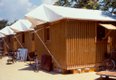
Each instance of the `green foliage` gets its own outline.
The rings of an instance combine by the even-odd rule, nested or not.
[[[8,21],[6,20],[0,20],[0,29],[1,29],[8,25]]]
[[[15,21],[9,23],[8,25],[10,26],[14,24],[17,20],[13,20]]]
[[[1,29],[7,26],[10,26],[16,22],[17,20],[14,21],[9,23],[8,20],[3,20],[5,19],[1,20],[0,21],[0,29]]]
[[[65,6],[65,5],[69,4],[68,0],[59,0],[53,5]]]
[[[116,0],[103,0],[101,3],[103,4],[101,9],[104,10],[108,10],[113,13],[114,12],[116,12]]]
[[[99,5],[98,2],[97,2],[93,0],[89,0],[85,3],[87,4],[83,4],[82,8],[92,9],[96,9],[94,10],[99,9]],[[83,2],[82,1],[82,3],[83,3]]]
[[[59,0],[54,4],[56,5],[70,7],[77,8],[81,8],[92,9],[96,9],[94,10],[98,9],[97,10],[99,9],[107,11],[111,11],[109,12],[114,13],[116,14],[116,0],[69,0],[71,1],[67,0]]]
[[[68,1],[70,0],[57,0],[59,1],[55,3],[55,5],[64,6],[77,8],[81,8],[94,9],[99,9],[99,5],[98,0],[74,0]]]

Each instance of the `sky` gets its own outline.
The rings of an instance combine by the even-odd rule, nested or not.
[[[43,3],[51,4],[53,2],[51,1],[55,1],[53,0],[0,0],[0,20],[3,19],[5,19],[11,21],[11,22],[25,17],[23,16],[28,13],[30,11]]]

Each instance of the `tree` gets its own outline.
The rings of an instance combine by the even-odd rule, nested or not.
[[[116,0],[104,0],[102,1],[101,2],[101,9],[103,10],[107,10],[111,12],[112,13],[116,13]]]
[[[15,21],[9,23],[8,25],[10,26],[14,24],[17,20],[13,20]]]
[[[1,29],[8,25],[8,21],[6,20],[0,20],[0,29]]]
[[[71,1],[67,0],[58,0],[55,4],[55,5],[64,6],[77,8],[81,8],[94,9],[99,9],[99,5],[98,0],[69,0]]]

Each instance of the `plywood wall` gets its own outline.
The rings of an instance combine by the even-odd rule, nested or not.
[[[56,65],[58,67],[62,67],[62,68],[66,67],[66,48],[65,37],[64,33],[65,35],[65,25],[63,21],[62,23],[58,24],[60,23],[50,25],[48,26],[43,26],[43,29],[38,30],[39,29],[36,29],[37,31],[36,37],[34,38],[36,38],[35,41],[36,49],[38,53],[38,54],[41,58],[41,54],[45,53],[46,54],[53,56],[53,61],[54,65]],[[50,32],[49,37],[50,35],[50,40],[48,41],[45,40],[45,28],[48,27],[49,27]],[[48,50],[46,49],[45,47],[40,40],[37,35],[39,35],[44,43],[47,47],[49,49]],[[50,53],[47,53],[49,52],[47,51],[50,50]],[[38,27],[40,27],[39,25]]]
[[[13,48],[15,52],[17,49],[17,42],[16,38],[13,37]]]
[[[6,43],[8,46],[10,50],[14,50],[13,46],[14,48],[13,43],[13,36],[9,35],[10,36],[6,36],[5,39]]]
[[[35,41],[34,40],[32,40],[32,33],[33,33],[33,31],[28,31],[28,32],[21,32],[16,34],[16,38],[14,38],[15,43],[14,43],[15,48],[17,50],[18,48],[22,48],[22,46],[23,46],[24,48],[27,48],[29,52],[32,52],[35,51]],[[23,34],[24,34],[24,43],[22,39],[23,39]],[[20,44],[22,44],[20,45]],[[21,45],[23,45],[21,46]]]
[[[9,46],[8,46],[7,42],[7,38],[5,36],[4,38],[4,55],[8,53]]]
[[[17,33],[16,36],[16,38],[15,38],[17,42],[17,49],[22,47],[23,46],[24,46],[24,44],[22,42],[22,34],[24,33],[19,32],[21,33]],[[22,44],[22,46],[21,45],[19,44]]]
[[[95,47],[96,47],[95,42],[95,24],[94,22],[84,21],[68,21],[67,24],[67,41],[66,39],[67,47],[67,66],[68,68],[72,68],[76,66],[85,65],[91,64],[95,63],[96,52]]]
[[[41,58],[41,56],[43,53],[46,54],[48,53],[45,48],[41,41],[42,40],[43,42],[44,40],[44,29],[39,30],[37,29],[36,28],[35,39],[35,49],[37,52],[39,58]],[[41,40],[39,39],[40,36]],[[39,27],[38,25],[37,27]],[[43,25],[43,27],[44,27],[44,26]],[[39,37],[38,38],[38,36],[39,36]]]
[[[103,42],[102,44],[102,41],[99,45],[96,41],[95,38],[97,34],[96,35],[97,25],[96,25],[97,23],[93,21],[94,22],[90,21],[92,22],[88,21],[78,21],[71,20],[67,21],[67,41],[66,39],[67,47],[67,69],[72,69],[78,67],[85,67],[92,66],[97,63],[100,62],[102,62],[104,54],[107,50],[106,48],[108,47],[106,46],[107,44]]]
[[[10,50],[14,51],[15,49],[14,42],[15,44],[14,37],[13,35],[9,35],[9,36],[4,37],[4,53],[7,54],[9,50]]]
[[[111,50],[116,50],[116,31],[114,30],[112,30],[110,34],[110,36],[109,34],[111,41],[110,39]]]
[[[34,37],[33,32],[34,31],[27,31],[29,32],[24,32],[25,38],[24,47],[28,49],[29,52],[34,52],[35,50],[35,43],[33,42],[35,42],[33,38],[32,40],[32,36],[34,39],[33,35]]]
[[[54,24],[50,26],[50,49],[56,60],[58,61],[59,65],[60,66],[56,65],[59,67],[66,68],[66,34],[65,36],[66,32],[65,31],[67,26],[66,25],[66,21],[62,21],[62,22]]]
[[[105,55],[107,52],[107,41],[103,41],[105,42],[97,42],[96,47],[96,59],[95,57],[96,61],[95,63],[100,63],[104,60],[105,56]]]

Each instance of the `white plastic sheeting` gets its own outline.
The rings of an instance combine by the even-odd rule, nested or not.
[[[1,33],[0,34],[0,38],[4,37],[6,36]]]
[[[32,23],[29,21],[25,19],[21,19],[19,20],[9,27],[15,32],[21,32],[33,30],[31,27],[32,27]]]
[[[64,7],[58,6],[46,5],[44,6],[50,9],[60,15],[62,15],[63,19],[64,18],[79,19],[90,20],[106,21],[116,21],[116,16],[113,15],[109,13],[103,11],[97,10],[86,9],[74,8]]]
[[[0,34],[1,33],[4,35],[15,35],[16,33],[9,27],[11,26],[6,26],[6,27],[0,30]]]
[[[112,30],[116,30],[116,26],[115,26],[111,24],[99,24],[102,26],[106,28],[107,29]]]
[[[105,11],[95,10],[85,9],[73,8],[65,7],[50,5],[42,4],[42,5],[33,10],[24,16],[29,17],[31,17],[36,19],[45,21],[46,22],[50,22],[61,19],[66,18],[76,19],[91,20],[106,21],[116,21],[116,16],[109,13],[103,12]]]
[[[42,5],[38,7],[27,14],[25,16],[27,17],[31,17],[45,22],[51,22],[62,18],[62,16],[56,13],[52,10],[48,9],[50,8],[45,7],[45,5]]]
[[[24,17],[27,19],[32,23],[32,27],[30,28],[33,28],[37,26],[39,23],[39,25],[43,24],[47,23],[46,22],[39,20],[38,20],[34,18],[28,17]]]
[[[19,48],[17,54],[17,60],[26,61],[27,60],[28,50],[29,49],[23,48]]]

